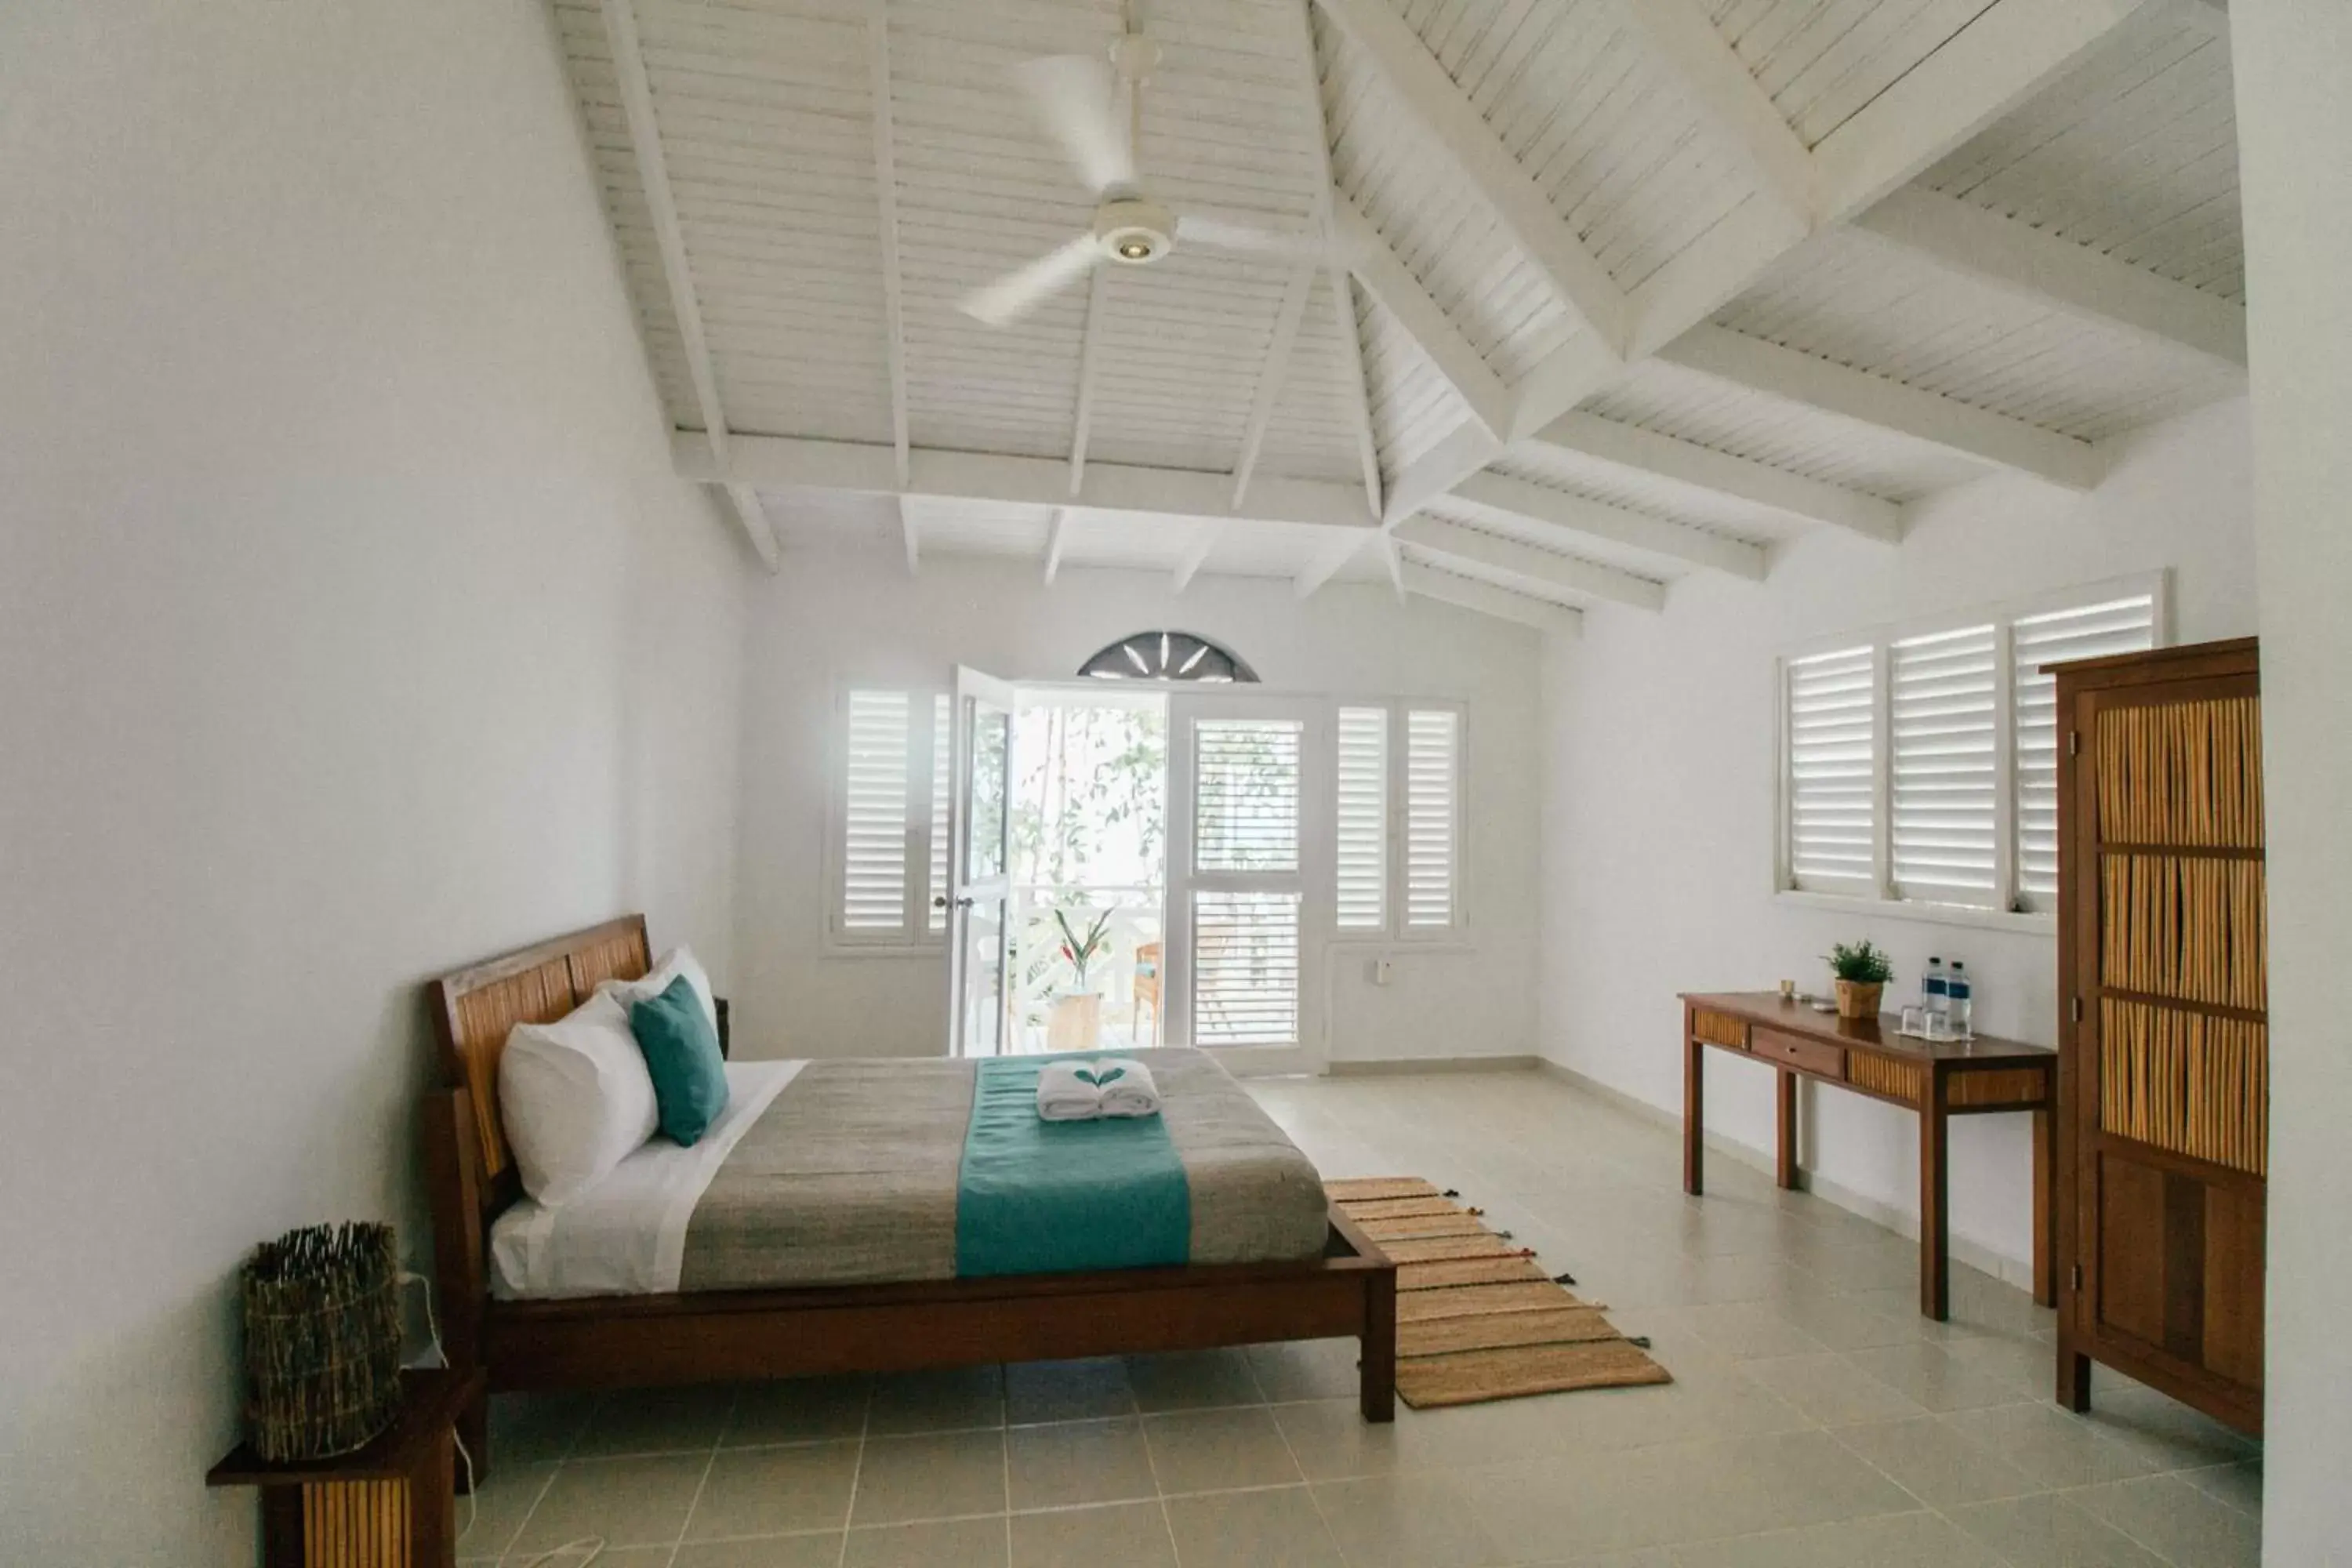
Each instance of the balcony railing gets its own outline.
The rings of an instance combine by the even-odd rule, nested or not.
[[[1137,886],[1016,884],[1013,890],[1009,1054],[1029,1054],[1052,1050],[1148,1047],[1160,1041],[1160,982],[1164,963],[1163,891],[1157,888]],[[1104,945],[1088,959],[1085,986],[1080,987],[1055,911],[1060,911],[1081,939],[1097,918],[1108,915]]]

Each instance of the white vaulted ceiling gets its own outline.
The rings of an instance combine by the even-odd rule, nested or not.
[[[1813,528],[1847,528],[1895,546],[1906,502],[2001,470],[2087,489],[2119,434],[2243,389],[2242,268],[2225,13],[2205,0],[555,0],[553,10],[683,474],[723,484],[763,554],[811,546],[1029,555],[1041,565],[1104,564],[1295,577],[1302,594],[1349,575],[1549,626],[1596,602],[1652,610],[1691,572],[1765,579],[1776,546]],[[1103,56],[1132,20],[1162,51],[1143,96],[1137,182],[1158,201],[1302,237],[1320,252],[1252,257],[1184,244],[1148,268],[1101,266],[1008,326],[986,326],[957,307],[975,289],[1089,226],[1096,203],[1015,85],[1014,68],[1045,55]]]

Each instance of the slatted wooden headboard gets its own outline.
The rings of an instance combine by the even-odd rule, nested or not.
[[[490,1192],[513,1190],[512,1158],[504,1135],[498,1102],[498,1064],[509,1033],[517,1024],[553,1022],[587,1000],[604,979],[636,979],[646,973],[650,962],[644,916],[634,914],[478,963],[436,979],[428,985],[428,1002],[439,1047],[443,1084],[468,1091],[479,1148],[479,1172]]]

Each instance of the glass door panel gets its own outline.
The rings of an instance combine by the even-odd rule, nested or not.
[[[955,782],[951,795],[950,869],[947,910],[950,964],[949,1051],[952,1056],[989,1056],[1003,1050],[1005,1036],[1011,795],[1013,762],[1014,689],[1007,682],[960,667],[956,672],[953,729]]]

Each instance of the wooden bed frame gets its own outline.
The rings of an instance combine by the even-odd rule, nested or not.
[[[603,980],[640,978],[650,965],[644,917],[635,914],[488,960],[435,980],[426,987],[444,1084],[425,1097],[424,1135],[442,1336],[453,1366],[483,1369],[489,1392],[620,1388],[1162,1352],[1328,1337],[1358,1338],[1362,1417],[1380,1423],[1394,1419],[1395,1266],[1335,1205],[1323,1257],[1295,1262],[1186,1267],[861,1286],[514,1301],[488,1297],[487,1245],[491,1223],[520,1193],[496,1107],[498,1058],[513,1025],[556,1020],[587,999]],[[488,1472],[486,1397],[460,1423],[478,1479]]]

